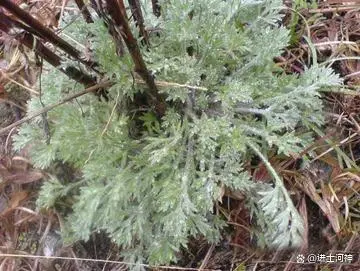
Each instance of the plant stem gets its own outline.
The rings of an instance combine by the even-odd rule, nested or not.
[[[152,3],[153,14],[157,17],[160,17],[161,13],[161,7],[159,3],[158,4],[158,0],[153,0],[151,1]]]
[[[160,116],[164,115],[166,109],[166,105],[163,97],[159,93],[153,77],[150,72],[147,68],[139,47],[136,40],[131,31],[128,21],[124,4],[122,0],[106,0],[108,11],[112,19],[119,28],[120,29],[120,33],[128,49],[133,61],[135,66],[135,70],[146,83],[149,89],[147,93],[150,97],[151,101],[151,104],[155,105],[155,109]]]
[[[275,185],[280,188],[286,201],[288,205],[288,206],[293,214],[298,214],[297,210],[293,204],[293,203],[283,183],[283,182],[275,170],[270,163],[261,152],[253,143],[249,142],[245,143],[255,152],[262,161],[270,174],[273,178],[275,182]],[[301,219],[300,217],[299,215],[299,219]]]
[[[96,67],[97,67],[97,63],[85,59],[79,51],[70,44],[61,38],[57,35],[49,28],[45,26],[39,21],[33,17],[27,12],[19,7],[10,0],[1,0],[0,5],[6,9],[26,24],[32,29],[32,33],[39,37],[44,39],[49,42],[58,47],[68,54],[88,67],[92,69],[97,72]]]
[[[96,80],[94,78],[74,67],[60,67],[62,60],[62,58],[53,52],[48,48],[40,41],[30,33],[23,33],[15,36],[15,38],[18,42],[32,50],[47,62],[51,65],[58,69],[65,74],[70,78],[81,84],[82,84],[86,87],[96,84]],[[16,21],[4,14],[0,14],[0,18],[2,23],[0,23],[0,30],[6,33],[14,26],[18,26],[20,23]]]
[[[90,13],[83,1],[84,0],[75,0],[75,2],[77,5],[84,19],[87,23],[92,23],[94,22]]]
[[[130,6],[132,14],[134,17],[136,25],[139,28],[140,36],[141,37],[143,38],[142,43],[147,46],[149,46],[150,42],[149,44],[148,34],[146,30],[145,29],[144,23],[144,19],[142,14],[141,7],[139,0],[128,0],[128,2]]]
[[[97,84],[77,93],[70,95],[59,101],[55,103],[49,105],[27,116],[20,120],[15,122],[8,126],[2,129],[0,129],[0,135],[4,134],[5,133],[13,128],[18,126],[34,118],[55,108],[56,107],[61,105],[85,94],[97,91],[97,90],[105,88],[110,86],[114,83],[108,81],[101,83]]]

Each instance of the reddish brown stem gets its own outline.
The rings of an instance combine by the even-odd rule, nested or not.
[[[38,116],[51,110],[59,106],[75,99],[79,97],[88,93],[93,93],[102,89],[104,89],[109,87],[114,84],[113,83],[109,81],[105,81],[107,82],[100,83],[89,87],[84,90],[68,96],[61,100],[55,103],[48,105],[41,109],[31,114],[26,116],[22,119],[13,123],[8,126],[4,128],[0,129],[0,135],[1,135],[22,124],[33,119]]]
[[[99,17],[103,19],[103,21],[107,28],[109,33],[112,37],[113,38],[116,45],[116,49],[117,55],[121,57],[122,56],[124,55],[124,46],[122,38],[118,33],[114,24],[108,16],[104,9],[103,4],[101,1],[94,0],[90,0],[91,2],[92,8],[95,10]]]
[[[55,34],[52,30],[45,26],[43,24],[33,17],[27,12],[19,7],[10,0],[0,0],[0,6],[2,6],[33,29],[33,31],[38,37],[42,38],[60,48],[65,52],[77,60],[89,67],[93,69],[97,66],[94,62],[86,60],[82,56],[80,52],[70,44]]]
[[[82,84],[86,87],[96,84],[96,80],[90,76],[86,74],[74,67],[68,67],[66,68],[60,67],[62,61],[61,57],[56,54],[43,45],[40,40],[36,39],[32,34],[28,33],[22,33],[24,34],[19,34],[14,37],[17,41],[30,49],[34,50],[35,52],[47,62],[58,69],[77,82]],[[11,18],[0,12],[0,30],[7,33],[9,29],[15,25],[19,24]]]
[[[136,26],[139,28],[140,36],[141,37],[143,38],[142,43],[145,45],[149,46],[149,43],[148,34],[145,28],[143,14],[142,16],[141,6],[139,0],[128,0],[129,6],[130,4],[131,11],[135,20]]]
[[[159,3],[158,4],[158,0],[153,0],[151,1],[152,3],[153,14],[157,17],[160,17],[161,13],[161,7]]]
[[[75,2],[77,5],[83,17],[87,23],[93,23],[93,20],[91,15],[89,11],[83,1],[84,0],[75,0]]]
[[[66,67],[60,67],[61,63],[61,58],[57,55],[51,51],[32,35],[27,33],[26,33],[21,37],[16,38],[18,41],[30,49],[34,49],[37,54],[50,64],[55,67],[56,67],[70,78],[81,84],[82,84],[86,87],[92,86],[92,85],[96,84],[96,80],[90,76],[84,73],[78,69],[72,66]],[[35,48],[32,47],[35,43]]]
[[[163,115],[165,111],[165,103],[163,97],[159,94],[154,78],[151,74],[147,68],[139,47],[136,40],[131,31],[128,21],[124,4],[122,0],[106,0],[108,11],[112,19],[120,29],[120,33],[128,49],[133,61],[135,66],[135,70],[146,83],[149,89],[148,93],[151,97],[152,103],[156,105],[156,109],[159,115]]]

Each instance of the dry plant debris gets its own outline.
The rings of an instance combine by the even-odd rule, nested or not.
[[[298,168],[297,159],[287,160],[274,156],[271,161],[273,165],[287,182],[289,189],[298,200],[303,217],[307,219],[309,239],[303,249],[310,249],[314,245],[310,237],[312,233],[311,225],[320,221],[331,226],[323,227],[321,249],[325,250],[358,251],[360,247],[360,240],[357,234],[360,228],[360,209],[359,205],[360,185],[359,170],[345,167],[343,159],[331,144],[325,142],[330,138],[357,166],[360,158],[359,123],[360,99],[357,95],[326,94],[329,114],[328,131],[307,151],[320,155],[329,149],[334,148],[302,170]],[[34,237],[46,237],[50,231],[49,227],[44,227],[44,223],[54,229],[59,223],[59,219],[55,214],[43,215],[35,213],[31,202],[36,191],[37,183],[44,177],[44,173],[31,169],[25,154],[12,154],[8,152],[11,139],[5,138],[1,142],[0,174],[2,181],[0,188],[0,215],[1,219],[0,252],[35,253],[36,248]],[[358,1],[344,0],[320,1],[317,8],[298,11],[309,21],[310,40],[314,43],[320,61],[330,61],[337,58],[345,59],[332,63],[338,72],[346,78],[349,88],[359,89],[360,77],[360,61],[351,58],[360,54],[360,5]],[[253,249],[250,233],[251,221],[249,214],[245,212],[242,196],[234,192],[224,191],[223,204],[217,208],[228,219],[228,223],[235,231],[228,234],[228,242],[223,249],[215,250],[207,264],[208,268],[221,268],[221,261],[234,262],[236,267],[243,263],[252,263],[254,270],[270,270],[274,264],[265,265],[270,254],[264,254]],[[2,31],[0,41],[3,49],[0,62],[0,101],[23,109],[27,94],[21,99],[12,96],[6,91],[7,87],[19,86],[26,93],[36,94],[35,84],[38,73],[38,69],[31,51],[22,47]],[[24,7],[46,26],[57,29],[59,17],[66,11],[66,1],[18,1],[13,2]],[[285,53],[275,61],[290,73],[302,73],[311,56],[309,45],[301,41],[287,49]],[[32,270],[36,263],[26,259],[20,261],[5,258],[0,264],[0,270],[20,270],[20,266]],[[267,181],[268,173],[262,164],[255,170],[248,166],[256,181]],[[62,262],[64,270],[87,270],[78,263]],[[297,32],[300,36],[307,31],[306,26],[301,20]],[[302,270],[284,263],[278,270]],[[277,261],[290,259],[278,251],[274,256]],[[322,213],[325,218],[311,217],[312,207],[317,214]],[[259,268],[255,266],[264,258],[265,267]],[[293,157],[302,157],[308,153],[300,153]],[[66,251],[67,255],[73,256],[74,251]],[[336,242],[335,238],[343,238],[341,243]],[[86,248],[81,250],[87,256]],[[94,248],[99,244],[93,242]]]

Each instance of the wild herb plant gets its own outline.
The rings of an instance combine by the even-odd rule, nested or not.
[[[42,117],[22,126],[16,139],[16,150],[31,145],[31,156],[35,167],[46,169],[59,161],[68,163],[81,172],[81,180],[64,179],[59,175],[44,183],[37,202],[40,208],[53,208],[63,197],[72,197],[72,212],[67,215],[63,235],[66,241],[87,240],[93,231],[104,231],[121,247],[126,260],[159,264],[175,261],[180,247],[186,247],[189,237],[205,236],[210,243],[220,239],[220,230],[227,224],[214,211],[214,203],[219,200],[222,187],[241,190],[247,198],[254,222],[260,229],[257,238],[260,244],[272,247],[298,246],[302,240],[303,222],[280,178],[267,159],[269,150],[285,155],[299,151],[312,139],[306,134],[298,132],[299,128],[306,131],[305,122],[316,126],[323,124],[322,103],[319,92],[321,88],[340,84],[341,80],[330,69],[314,64],[301,74],[287,74],[274,63],[273,58],[280,55],[289,42],[289,31],[281,25],[281,0],[245,1],[233,0],[161,1],[161,17],[154,16],[150,10],[150,1],[142,1],[145,24],[149,30],[150,47],[143,46],[142,51],[145,61],[156,80],[167,105],[165,115],[159,116],[153,107],[135,105],[136,97],[147,89],[134,74],[132,61],[128,53],[118,57],[114,43],[101,19],[90,25],[78,19],[66,28],[65,32],[92,51],[102,71],[114,84],[108,91],[109,101],[105,102],[92,95],[83,96],[49,112],[47,116],[50,127],[50,144],[46,143]],[[55,70],[45,68],[42,78],[42,102],[47,105],[83,88]],[[272,178],[268,183],[253,182],[244,164],[258,157],[267,168]],[[38,97],[29,102],[29,112],[42,107]],[[137,31],[134,23],[131,30]]]

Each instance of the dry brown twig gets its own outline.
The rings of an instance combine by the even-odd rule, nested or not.
[[[28,116],[27,116],[20,120],[2,129],[0,129],[0,135],[4,134],[5,133],[13,128],[18,126],[38,116],[51,110],[56,107],[61,105],[85,94],[97,91],[97,90],[111,86],[112,84],[114,84],[109,81],[105,81],[107,82],[100,83],[77,93],[70,95],[59,101],[55,103],[49,105],[39,110]]]
[[[88,93],[96,92],[97,90],[102,89],[109,87],[115,83],[110,81],[107,81],[97,84],[77,93],[70,95],[59,101],[55,103],[49,105],[29,115],[18,121],[13,123],[5,128],[0,129],[0,136],[13,128],[18,126],[36,117],[53,109],[58,106],[59,106],[76,98],[84,95]],[[195,86],[192,86],[184,84],[180,84],[172,82],[158,81],[154,83],[160,87],[175,87],[192,89],[197,90],[207,90],[207,88]],[[142,84],[147,84],[142,80],[136,80],[137,83]]]
[[[39,94],[39,92],[29,87],[28,87],[13,79],[4,72],[0,70],[0,75],[4,77],[4,78],[17,85],[33,94],[38,96]]]
[[[41,259],[66,260],[70,260],[85,261],[102,263],[123,264],[127,265],[128,266],[132,266],[139,265],[143,267],[170,270],[199,271],[199,269],[197,268],[184,267],[172,266],[152,266],[148,264],[140,264],[128,262],[120,261],[106,260],[98,259],[80,258],[66,257],[44,256],[31,255],[27,255],[0,253],[0,257],[14,258]],[[216,269],[204,269],[201,271],[220,271],[222,270]]]
[[[39,21],[24,10],[9,0],[1,0],[0,5],[6,9],[23,22],[30,27],[26,30],[32,29],[30,30],[34,33],[31,33],[37,36],[45,39],[61,49],[65,52],[96,72],[98,72],[96,68],[97,63],[91,61],[87,61],[82,55],[83,54],[66,41],[61,38],[57,35],[49,28],[45,26]]]
[[[325,13],[341,12],[348,11],[360,8],[357,4],[356,6],[341,6],[325,8],[311,9],[310,9],[306,11],[312,14]]]
[[[209,260],[215,248],[215,246],[213,243],[208,250],[204,259],[202,262],[202,263],[198,270],[200,271],[204,271],[206,269],[204,269],[208,263]]]

